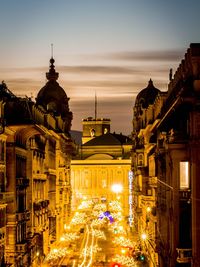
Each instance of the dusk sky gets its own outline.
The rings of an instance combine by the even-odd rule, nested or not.
[[[72,130],[82,130],[81,119],[95,115],[94,107],[95,91],[97,96],[97,111],[98,117],[111,118],[111,131],[130,135],[132,128],[133,109],[135,98],[140,90],[146,87],[150,78],[154,81],[154,86],[166,92],[169,78],[169,71],[171,67],[175,71],[190,44],[194,42],[200,42],[200,0],[78,0],[0,0],[1,5],[0,12],[0,79],[4,80],[10,90],[17,95],[24,95],[36,97],[38,92],[46,83],[45,73],[49,70],[49,60],[51,56],[51,42],[54,46],[53,53],[56,70],[59,74],[58,82],[70,98],[70,109],[73,113]]]

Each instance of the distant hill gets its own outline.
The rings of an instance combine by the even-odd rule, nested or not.
[[[79,131],[74,130],[70,131],[71,136],[73,140],[74,140],[76,144],[81,145],[82,143],[82,132],[80,131]]]

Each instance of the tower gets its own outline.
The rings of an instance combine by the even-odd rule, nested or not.
[[[82,140],[82,144],[83,144],[96,137],[100,136],[104,134],[110,133],[110,119],[106,118],[97,118],[89,117],[87,118],[82,120],[83,130]]]
[[[100,136],[104,134],[110,133],[110,119],[106,118],[97,118],[97,100],[96,91],[95,93],[95,104],[94,119],[93,117],[89,117],[85,119],[82,120],[83,130],[82,140],[82,144],[83,144],[96,137]]]

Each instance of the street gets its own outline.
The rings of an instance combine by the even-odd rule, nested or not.
[[[80,204],[71,221],[64,231],[59,243],[53,248],[44,260],[44,266],[71,266],[76,267],[107,266],[111,266],[115,267],[120,266],[125,266],[129,267],[140,266],[136,258],[133,257],[133,251],[137,250],[138,244],[132,239],[134,239],[130,232],[129,226],[123,216],[123,212],[121,204],[118,200],[107,203],[95,203],[91,200],[85,200]]]

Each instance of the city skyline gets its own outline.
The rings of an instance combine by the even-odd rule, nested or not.
[[[97,96],[97,103],[98,117],[111,118],[111,131],[121,132],[125,134],[130,134],[132,127],[132,110],[135,98],[139,91],[146,87],[150,78],[154,81],[154,86],[163,91],[167,90],[170,68],[176,69],[190,43],[199,41],[198,37],[200,32],[198,27],[200,20],[198,13],[200,4],[197,0],[187,1],[148,1],[144,0],[140,1],[129,0],[123,1],[117,0],[103,1],[66,1],[62,0],[58,2],[49,0],[31,2],[23,0],[16,2],[11,0],[1,3],[0,31],[2,36],[0,54],[1,61],[0,72],[0,79],[5,81],[9,89],[18,95],[24,95],[36,97],[40,89],[46,84],[45,74],[48,70],[49,60],[51,56],[51,43],[55,44],[53,54],[56,70],[59,74],[58,82],[65,90],[70,100],[69,105],[73,113],[72,130],[82,130],[81,120],[89,116],[95,116],[95,92]]]

